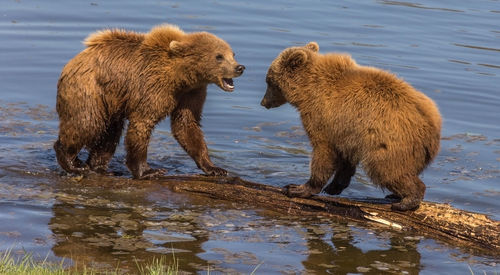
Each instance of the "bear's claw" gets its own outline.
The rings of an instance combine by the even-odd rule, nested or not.
[[[324,193],[325,192],[330,195],[338,195],[342,193],[342,191],[346,188],[339,187],[332,183],[331,183],[324,189]]]
[[[386,198],[384,199],[399,201],[397,202],[401,201],[402,198],[398,195],[394,194],[390,194],[384,197]]]
[[[284,187],[284,194],[288,196],[289,197],[297,197],[306,198],[312,196],[313,194],[309,188],[305,184],[299,185],[294,184],[290,184]]]
[[[143,172],[142,175],[139,176],[138,179],[154,179],[165,174],[166,173],[166,169],[155,169],[149,168],[149,169]]]
[[[418,199],[408,197],[404,197],[400,202],[394,203],[391,205],[391,209],[397,211],[404,211],[415,210],[419,208],[420,204],[420,200]]]
[[[227,170],[214,166],[210,166],[212,167],[207,167],[203,169],[206,175],[211,176],[227,176],[228,174]]]

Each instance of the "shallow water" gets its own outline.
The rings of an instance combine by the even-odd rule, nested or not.
[[[122,173],[124,177],[93,177],[81,179],[62,176],[51,147],[57,136],[57,116],[54,111],[57,80],[63,64],[84,48],[81,42],[90,32],[107,27],[116,27],[146,32],[154,25],[166,22],[177,24],[187,31],[210,31],[228,41],[236,53],[237,59],[248,68],[242,77],[235,79],[235,93],[226,93],[211,85],[204,111],[203,127],[214,163],[245,179],[279,186],[307,181],[310,147],[295,111],[289,105],[268,111],[258,105],[265,90],[264,78],[268,65],[283,48],[318,41],[321,52],[349,52],[360,64],[375,66],[394,72],[436,101],[444,117],[442,149],[436,160],[422,175],[427,187],[426,200],[449,203],[458,208],[485,213],[499,220],[500,136],[499,112],[500,102],[500,6],[498,1],[425,1],[413,2],[391,1],[305,1],[298,3],[282,1],[201,1],[181,2],[159,1],[20,1],[2,1],[0,7],[0,243],[0,250],[29,251],[52,260],[66,259],[68,265],[85,263],[98,268],[113,268],[118,265],[125,270],[134,271],[137,263],[163,255],[178,257],[181,269],[190,272],[212,271],[250,273],[257,267],[257,273],[331,273],[335,274],[392,272],[405,274],[470,273],[469,267],[477,274],[499,272],[499,258],[482,256],[425,238],[396,232],[383,228],[323,219],[301,219],[279,215],[257,208],[173,193],[153,182],[132,182],[124,165],[125,150],[120,146],[111,164],[111,169]],[[168,119],[158,126],[150,146],[149,160],[153,166],[167,168],[170,174],[199,173],[196,166],[171,137]],[[360,172],[342,195],[348,197],[385,196]]]

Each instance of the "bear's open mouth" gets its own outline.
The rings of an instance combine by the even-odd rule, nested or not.
[[[226,91],[233,91],[234,89],[233,79],[231,78],[222,78],[221,81],[222,83],[221,88]]]

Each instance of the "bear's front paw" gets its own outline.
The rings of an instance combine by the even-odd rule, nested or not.
[[[155,169],[149,168],[140,175],[137,179],[154,179],[165,174],[167,170],[163,169]]]
[[[420,204],[420,200],[415,198],[405,197],[400,202],[391,204],[391,208],[392,210],[401,211],[415,210],[419,208]]]
[[[202,170],[204,171],[206,175],[211,176],[227,176],[228,174],[227,170],[214,166],[208,166],[210,167],[206,167]]]
[[[324,190],[324,192],[330,195],[337,195],[341,194],[344,189],[345,189],[344,187],[340,187],[332,183],[331,182]]]
[[[311,196],[316,193],[311,192],[310,188],[305,184],[299,185],[294,184],[290,184],[284,187],[284,193],[289,197],[297,197],[306,198]]]
[[[385,199],[391,200],[397,202],[401,201],[402,198],[398,195],[394,194],[390,194],[386,196],[385,195]]]

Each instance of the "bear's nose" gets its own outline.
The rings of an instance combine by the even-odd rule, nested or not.
[[[241,65],[237,65],[235,68],[235,72],[239,74],[242,74],[245,69],[245,66]]]
[[[269,103],[266,99],[267,98],[263,98],[261,101],[260,105],[266,108],[266,109],[270,109],[270,107],[271,107]]]

